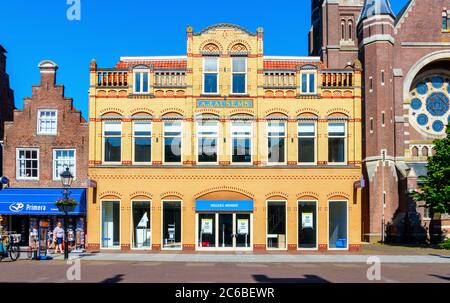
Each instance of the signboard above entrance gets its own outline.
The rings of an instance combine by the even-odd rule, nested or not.
[[[196,212],[203,211],[241,211],[252,212],[254,208],[254,204],[253,200],[196,200]]]
[[[248,99],[246,100],[226,99],[228,100],[197,100],[197,108],[253,108],[253,100]]]

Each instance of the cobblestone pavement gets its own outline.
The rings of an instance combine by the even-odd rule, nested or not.
[[[100,282],[107,283],[134,282],[207,283],[211,282],[236,283],[248,282],[252,283],[263,282],[308,283],[340,283],[344,282],[359,283],[395,283],[399,282],[408,283],[422,282],[443,283],[450,283],[450,264],[399,264],[391,263],[381,264],[381,280],[373,282],[367,279],[367,272],[369,265],[362,263],[253,263],[171,262],[147,262],[109,261],[80,261],[80,281],[68,281],[67,276],[68,269],[74,278],[73,264],[67,264],[63,261],[32,261],[20,260],[16,262],[0,262],[0,268],[3,273],[0,277],[0,282],[55,282],[59,283],[74,282]]]

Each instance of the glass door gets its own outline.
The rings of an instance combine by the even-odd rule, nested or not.
[[[234,233],[233,230],[233,214],[219,214],[219,221],[218,219],[219,227],[219,243],[218,247],[221,248],[228,248],[226,247],[232,248],[233,246]]]
[[[236,238],[236,242],[235,247],[238,248],[250,248],[251,236],[251,225],[250,214],[235,214]]]

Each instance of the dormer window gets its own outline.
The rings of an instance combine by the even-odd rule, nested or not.
[[[149,79],[150,77],[150,72],[147,66],[139,66],[134,69],[133,73],[134,81],[134,93],[137,94],[147,94],[149,93],[150,83]]]
[[[314,71],[302,71],[301,74],[301,93],[304,94],[315,94],[316,92],[316,72]]]

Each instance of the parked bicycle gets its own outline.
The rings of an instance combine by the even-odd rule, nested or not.
[[[2,248],[0,252],[0,262],[4,259],[8,258],[8,257],[12,260],[10,261],[15,261],[19,259],[20,257],[20,249],[19,242],[21,241],[17,241],[15,235],[13,234],[8,234],[4,236],[0,236],[1,237],[0,241],[0,245],[2,245]]]

